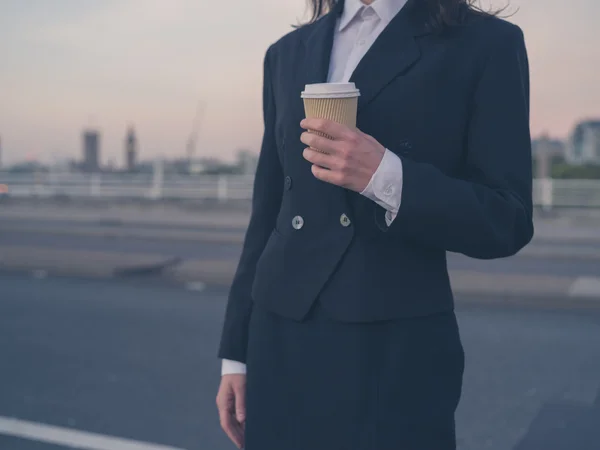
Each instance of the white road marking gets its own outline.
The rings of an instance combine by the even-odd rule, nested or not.
[[[206,287],[205,283],[204,283],[200,281],[196,281],[194,282],[190,282],[186,284],[186,289],[191,291],[200,292],[204,291]]]
[[[50,444],[57,444],[72,448],[88,450],[184,450],[179,448],[137,441],[70,429],[31,422],[0,416],[0,435],[5,435]]]
[[[570,297],[581,297],[596,298],[600,299],[600,277],[595,277],[583,276],[577,278],[571,285],[568,292]]]

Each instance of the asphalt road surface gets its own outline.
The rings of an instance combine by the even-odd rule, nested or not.
[[[34,279],[24,276],[0,275],[0,450],[36,450],[65,449],[74,442],[87,442],[98,435],[78,435],[75,430],[100,434],[105,439],[121,438],[191,450],[223,450],[233,448],[220,433],[214,403],[220,368],[215,356],[225,303],[225,292],[216,290],[193,292],[156,282],[96,281],[54,278]],[[463,399],[458,414],[459,450],[597,450],[600,446],[600,311],[583,312],[458,305],[458,312],[467,359]],[[61,446],[44,443],[53,432],[39,432],[40,423],[65,428]],[[109,443],[106,449],[117,450],[124,447]],[[10,428],[13,419],[23,426]],[[158,448],[145,444],[139,450]]]
[[[0,234],[0,245],[21,246],[55,249],[150,254],[160,254],[170,258],[174,256],[186,259],[227,260],[238,259],[241,249],[240,243],[231,243],[163,238],[157,237],[145,238],[110,236],[97,236],[81,234],[59,234],[12,230],[3,230]],[[600,276],[600,258],[592,259],[581,258],[575,253],[570,256],[561,256],[544,258],[526,255],[518,255],[512,258],[487,261],[476,260],[457,254],[448,254],[449,268],[459,270],[471,270],[492,273],[542,275],[559,276]],[[222,229],[207,227],[202,227],[203,231],[222,231]],[[229,229],[225,232],[240,235],[243,231]],[[583,242],[580,246],[586,246]]]

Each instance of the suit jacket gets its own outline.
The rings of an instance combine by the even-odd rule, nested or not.
[[[454,308],[445,254],[450,251],[485,260],[513,255],[533,238],[531,146],[529,127],[529,68],[523,34],[518,27],[501,19],[474,15],[463,24],[436,33],[428,29],[423,10],[405,7],[381,34],[358,65],[351,79],[360,90],[357,126],[403,159],[403,187],[401,207],[394,222],[387,228],[384,208],[358,194],[316,179],[302,153],[300,120],[305,116],[300,93],[307,83],[326,82],[336,20],[344,2],[318,21],[290,32],[268,49],[264,62],[264,136],[254,185],[253,208],[239,264],[229,295],[219,357],[245,362],[249,319],[254,302],[281,316],[301,321],[316,300],[339,321],[367,322],[433,314]],[[297,216],[303,218],[302,227],[292,223]]]

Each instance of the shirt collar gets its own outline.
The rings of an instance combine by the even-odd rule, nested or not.
[[[381,20],[385,23],[389,23],[400,10],[404,7],[408,0],[374,0],[371,6]],[[366,6],[361,0],[345,0],[343,12],[339,21],[338,30],[341,31],[349,25],[362,8]]]

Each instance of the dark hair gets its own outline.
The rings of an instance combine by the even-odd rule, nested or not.
[[[426,11],[427,19],[427,25],[432,29],[438,31],[450,26],[460,25],[466,21],[468,16],[472,14],[484,16],[496,15],[504,10],[504,8],[494,11],[485,11],[476,5],[477,0],[408,0],[406,7],[411,8],[421,7]],[[335,7],[340,0],[308,0],[310,6],[311,12],[309,23],[312,23]]]

